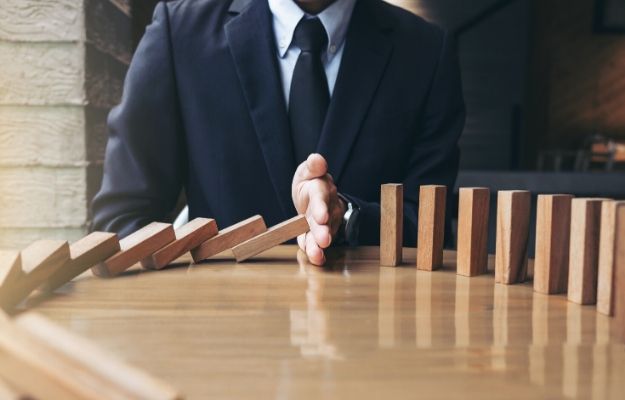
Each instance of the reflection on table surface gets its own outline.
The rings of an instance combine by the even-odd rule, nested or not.
[[[405,266],[394,268],[379,268],[377,248],[333,251],[325,268],[310,266],[294,246],[281,246],[246,264],[235,264],[226,256],[196,266],[182,260],[178,266],[159,272],[140,272],[137,268],[118,278],[103,281],[86,275],[62,288],[55,297],[43,300],[36,309],[54,320],[91,339],[126,360],[170,382],[191,398],[390,398],[562,398],[621,399],[625,390],[625,346],[610,338],[611,321],[591,307],[567,303],[565,296],[548,296],[534,293],[530,283],[511,286],[495,285],[492,274],[471,278],[454,275],[455,253],[446,252],[444,269],[430,273],[414,269],[415,249],[404,249]]]

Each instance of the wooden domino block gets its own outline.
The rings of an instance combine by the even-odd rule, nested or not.
[[[45,282],[42,286],[43,291],[53,291],[65,284],[96,264],[117,253],[120,249],[119,241],[115,233],[101,232],[93,232],[69,246],[70,259]]]
[[[527,274],[529,230],[531,193],[527,191],[498,191],[497,212],[496,250],[495,279],[496,283],[509,284],[524,282]]]
[[[597,300],[597,312],[610,316],[613,314],[614,300],[614,268],[615,256],[616,234],[616,213],[619,206],[625,204],[625,202],[618,202],[610,200],[605,200],[601,206],[601,218],[599,244],[598,269]]]
[[[153,269],[161,269],[184,254],[199,246],[207,240],[215,236],[218,231],[217,225],[214,219],[200,218],[196,218],[181,227],[175,231],[176,240],[170,243],[147,258],[142,261],[143,267]]]
[[[4,356],[0,358],[0,376],[20,392],[36,398],[89,399],[160,399],[165,400],[181,398],[180,394],[170,386],[114,358],[83,338],[74,335],[37,314],[27,313],[12,320],[0,319],[0,350]]]
[[[19,252],[9,251],[0,251],[0,293],[4,284],[9,285],[21,276],[22,270],[21,256]]]
[[[556,195],[539,195],[537,201],[536,234],[534,268],[533,286],[536,292],[548,294],[566,293],[568,284],[569,244],[570,240],[571,206],[573,196],[564,194]]]
[[[38,287],[42,284],[65,264],[70,257],[69,246],[66,241],[48,240],[39,240],[29,246],[21,252],[22,269],[19,273],[15,273],[15,279],[8,282],[2,287],[1,305],[5,310],[9,310],[13,308],[26,298]]]
[[[487,272],[488,251],[487,250],[489,207],[490,203],[490,192],[488,188],[460,188],[459,193],[459,205],[457,259],[457,274],[465,276],[473,276],[483,274]]]
[[[403,240],[403,184],[385,184],[381,186],[381,195],[380,206],[381,210],[380,231],[380,266],[397,266],[402,262]]]
[[[237,262],[242,262],[262,252],[278,245],[286,241],[294,238],[309,231],[309,225],[304,215],[299,215],[272,227],[265,232],[258,235],[232,248],[233,253]]]
[[[616,210],[616,236],[614,258],[614,311],[614,332],[621,342],[625,342],[625,204],[619,203]]]
[[[446,198],[447,190],[446,186],[436,185],[420,186],[418,221],[417,258],[416,267],[420,270],[432,271],[442,267],[445,224],[445,216]]]
[[[263,219],[259,214],[229,227],[219,231],[217,235],[209,239],[196,248],[191,251],[194,262],[199,262],[236,246],[268,230]]]
[[[568,293],[568,301],[580,304],[594,304],[596,300],[599,244],[598,238],[600,233],[601,205],[605,199],[577,198],[572,200],[571,217],[571,226],[569,260]]]
[[[92,268],[92,272],[97,276],[110,277],[120,274],[135,264],[151,255],[176,239],[175,233],[171,224],[153,222],[121,240],[120,245],[121,251],[115,254]]]

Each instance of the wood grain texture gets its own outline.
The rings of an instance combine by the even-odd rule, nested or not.
[[[196,248],[191,251],[194,262],[199,262],[232,248],[262,233],[267,231],[267,227],[261,215],[256,215],[245,220],[219,231],[217,235],[209,239]]]
[[[15,251],[10,251],[4,250],[0,252],[0,294],[4,285],[9,285],[21,276],[22,270],[21,256],[19,252]]]
[[[601,209],[601,220],[599,242],[597,297],[597,312],[610,316],[613,314],[614,300],[614,268],[616,244],[616,212],[619,207],[625,204],[625,202],[620,202],[609,200],[602,202]]]
[[[82,38],[83,26],[82,12],[84,2],[75,0],[1,0],[0,5],[0,39],[11,41],[42,41],[46,42],[61,41],[77,41]]]
[[[14,322],[18,329],[41,343],[50,343],[53,351],[61,358],[66,360],[70,363],[81,367],[104,387],[123,398],[134,399],[151,399],[160,400],[177,399],[182,398],[176,389],[136,368],[117,359],[91,342],[64,329],[38,314],[32,313],[27,313],[17,317]]]
[[[0,41],[0,64],[3,68],[0,78],[0,104],[23,105],[84,105],[85,101],[84,90],[84,83],[80,78],[85,71],[83,46],[77,43],[30,43],[26,45],[18,43]]]
[[[531,193],[527,191],[499,191],[497,203],[496,259],[495,278],[496,283],[511,284],[525,282],[527,275],[529,229],[531,205]]]
[[[444,241],[446,200],[447,190],[446,186],[436,185],[425,185],[420,187],[418,219],[417,260],[417,269],[431,271],[438,269],[442,266],[443,248]]]
[[[3,356],[0,360],[0,376],[20,391],[36,398],[71,399],[173,399],[181,397],[171,387],[115,359],[86,340],[70,333],[39,316],[31,313],[27,313],[15,319],[15,323],[7,319],[0,320],[0,346]]]
[[[309,225],[304,215],[299,215],[292,218],[272,227],[265,232],[258,235],[232,248],[232,251],[237,262],[241,262],[272,248],[309,231]]]
[[[171,224],[157,222],[153,222],[124,238],[120,242],[121,251],[110,257],[92,268],[92,272],[97,276],[106,277],[110,277],[115,276],[123,272],[135,264],[143,260],[168,244],[176,240],[175,232]]]
[[[85,116],[82,107],[39,107],[17,106],[1,106],[0,111],[0,166],[38,166],[42,165],[51,166],[84,166],[85,160]]]
[[[599,242],[601,215],[601,205],[604,199],[577,198],[572,200],[571,217],[571,228],[569,257],[568,300],[579,304],[596,304],[596,299],[598,264]]]
[[[200,218],[196,218],[175,231],[176,239],[141,262],[144,268],[155,269],[162,269],[175,260],[184,254],[194,249],[218,233],[218,228],[215,219]]]
[[[490,192],[488,188],[460,188],[459,193],[458,241],[457,250],[457,274],[465,276],[473,276],[485,273],[487,269],[487,261],[488,223],[490,199]]]
[[[619,204],[616,213],[616,236],[615,253],[614,268],[615,272],[614,277],[614,331],[621,342],[625,342],[625,205]]]
[[[80,227],[85,226],[87,222],[85,168],[10,167],[0,169],[0,226],[9,228]]]
[[[566,194],[548,195],[539,195],[536,208],[536,247],[534,262],[534,288],[536,292],[547,294],[566,293],[568,285],[569,257],[569,245],[571,234],[571,203],[573,196]]]
[[[381,210],[380,231],[380,266],[396,266],[402,263],[403,230],[403,184],[383,184],[381,187],[381,195],[380,206]]]
[[[70,257],[69,246],[66,241],[48,240],[40,240],[30,245],[21,252],[22,269],[18,276],[7,285],[2,287],[1,296],[0,294],[1,305],[4,310],[10,311],[18,304],[25,299],[37,288],[64,265]]]
[[[42,285],[42,289],[48,291],[53,291],[60,287],[96,264],[110,257],[120,251],[120,245],[116,233],[100,232],[93,232],[74,243],[70,245],[70,259],[59,270],[52,274],[48,280]]]

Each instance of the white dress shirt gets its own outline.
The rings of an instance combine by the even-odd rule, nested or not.
[[[273,25],[278,52],[278,57],[285,99],[288,108],[291,82],[294,69],[301,50],[291,43],[295,29],[300,20],[305,17],[315,17],[305,13],[293,0],[268,0],[270,9],[273,15]],[[321,55],[331,97],[333,92],[339,70],[344,48],[347,29],[356,0],[337,0],[317,15],[324,27],[328,36],[328,47]]]

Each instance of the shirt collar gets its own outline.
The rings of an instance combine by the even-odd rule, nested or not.
[[[301,19],[306,16],[312,17],[304,12],[293,0],[268,0],[270,9],[273,15],[274,27],[274,31],[280,57],[284,57],[291,44],[295,28]],[[326,53],[330,59],[342,45],[344,41],[351,16],[356,0],[337,0],[317,15],[324,27],[328,36],[328,47]]]

